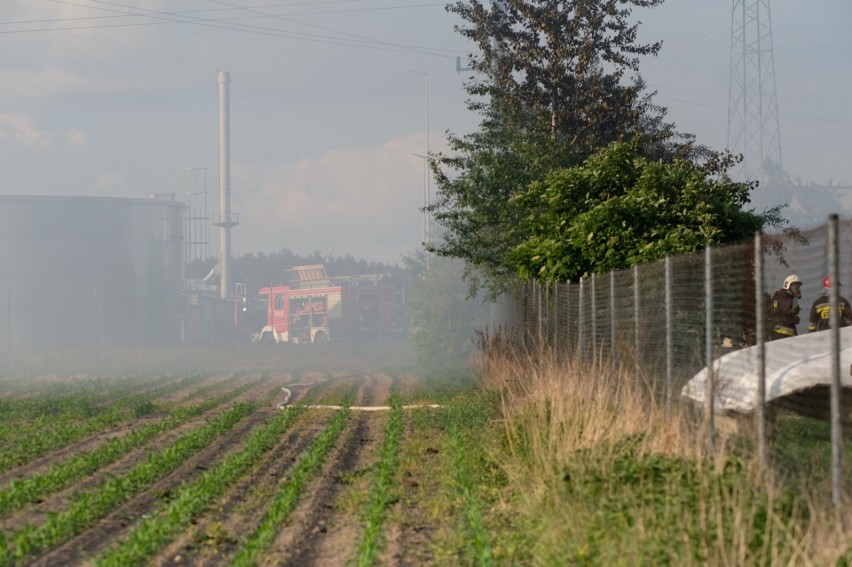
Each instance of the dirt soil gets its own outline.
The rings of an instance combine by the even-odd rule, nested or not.
[[[95,558],[124,540],[141,518],[154,514],[183,485],[191,484],[229,453],[240,449],[251,432],[281,411],[277,406],[286,399],[287,405],[312,404],[334,404],[345,397],[356,407],[387,406],[393,390],[403,395],[419,383],[413,376],[395,378],[383,373],[278,373],[246,373],[240,376],[216,374],[204,382],[167,395],[158,402],[195,404],[243,385],[252,386],[230,402],[184,424],[65,489],[45,496],[40,502],[0,518],[0,529],[8,538],[26,524],[39,525],[52,513],[61,513],[78,492],[92,490],[111,477],[121,476],[157,451],[241,401],[255,401],[257,408],[222,437],[182,463],[176,470],[142,490],[62,544],[27,560],[24,564],[41,566],[93,564]],[[354,564],[362,536],[364,509],[389,412],[352,410],[344,429],[318,473],[311,478],[301,499],[260,560],[263,565],[325,566]],[[299,459],[335,413],[335,409],[306,409],[277,443],[211,506],[148,563],[157,566],[216,566],[229,564],[242,542],[257,529],[270,502]],[[397,507],[408,519],[404,521],[392,509],[387,515],[381,565],[420,565],[430,563],[430,536],[438,527],[424,524],[414,498],[402,498],[406,508]],[[80,441],[0,476],[0,488],[7,489],[11,480],[43,472],[116,437],[125,435],[134,427],[163,417],[155,414]],[[418,483],[408,480],[403,489],[417,490]],[[289,387],[289,400],[282,388]],[[211,392],[198,395],[207,386]]]

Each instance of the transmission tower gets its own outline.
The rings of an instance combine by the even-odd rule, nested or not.
[[[769,0],[733,0],[731,35],[728,119],[728,150],[744,157],[736,176],[742,181],[751,180],[766,181],[770,172],[782,173],[781,151]]]

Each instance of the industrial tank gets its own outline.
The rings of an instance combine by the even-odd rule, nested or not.
[[[0,351],[40,348],[100,349],[112,347],[165,346],[177,343],[183,314],[181,296],[184,277],[184,257],[185,205],[170,198],[131,199],[121,198],[43,196],[0,196]]]

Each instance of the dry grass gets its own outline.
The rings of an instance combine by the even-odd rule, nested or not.
[[[659,453],[698,459],[701,446],[696,443],[697,429],[684,408],[676,405],[668,418],[662,405],[654,402],[646,388],[624,369],[614,369],[610,365],[597,362],[583,366],[574,361],[558,361],[551,351],[530,353],[513,351],[497,341],[485,348],[477,366],[484,389],[499,392],[510,445],[526,442],[532,449],[530,456],[542,472],[553,471],[578,451],[612,447],[627,437],[639,437],[638,449],[640,454]],[[522,440],[517,437],[522,430],[526,438]]]
[[[498,339],[484,342],[478,368],[483,388],[499,393],[509,454],[505,467],[523,501],[524,513],[538,522],[540,529],[534,552],[538,565],[836,565],[852,539],[852,533],[832,513],[830,504],[781,488],[757,469],[756,460],[747,453],[732,457],[729,444],[722,438],[712,459],[706,458],[702,430],[689,408],[675,404],[670,415],[648,394],[649,390],[627,370],[598,362],[585,365],[557,360],[550,352],[517,352]]]

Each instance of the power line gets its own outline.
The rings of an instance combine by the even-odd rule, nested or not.
[[[248,7],[239,6],[220,0],[206,0],[210,3],[220,5],[239,10],[296,24],[311,28],[334,33],[346,37],[392,47],[402,47],[400,45],[346,32],[323,26],[311,24],[298,20]]]
[[[314,26],[295,20],[289,20],[295,23],[334,32],[337,36],[333,36],[286,30],[264,26],[245,24],[234,22],[230,19],[218,19],[193,16],[186,12],[174,12],[153,10],[98,0],[91,0],[95,3],[138,11],[130,12],[64,0],[47,0],[48,2],[117,13],[109,16],[101,16],[31,20],[23,22],[0,22],[0,26],[22,23],[43,23],[129,17],[142,17],[157,20],[152,22],[113,23],[108,24],[34,28],[22,30],[0,30],[0,34],[37,33],[141,26],[169,24],[187,24],[265,36],[368,49],[418,54],[452,59],[459,51],[387,42],[319,26]],[[260,13],[265,17],[288,20],[273,14]],[[242,9],[232,5],[227,9]]]
[[[846,134],[852,134],[852,131],[848,131],[829,128],[823,126],[811,125],[796,121],[798,120],[806,120],[818,122],[825,122],[835,124],[852,124],[852,120],[847,120],[835,118],[822,118],[810,116],[805,116],[783,113],[779,112],[778,116],[791,124],[802,127]],[[654,98],[664,101],[673,101],[694,106],[719,110],[725,110],[724,105],[702,102],[681,98],[667,96],[658,94]]]

